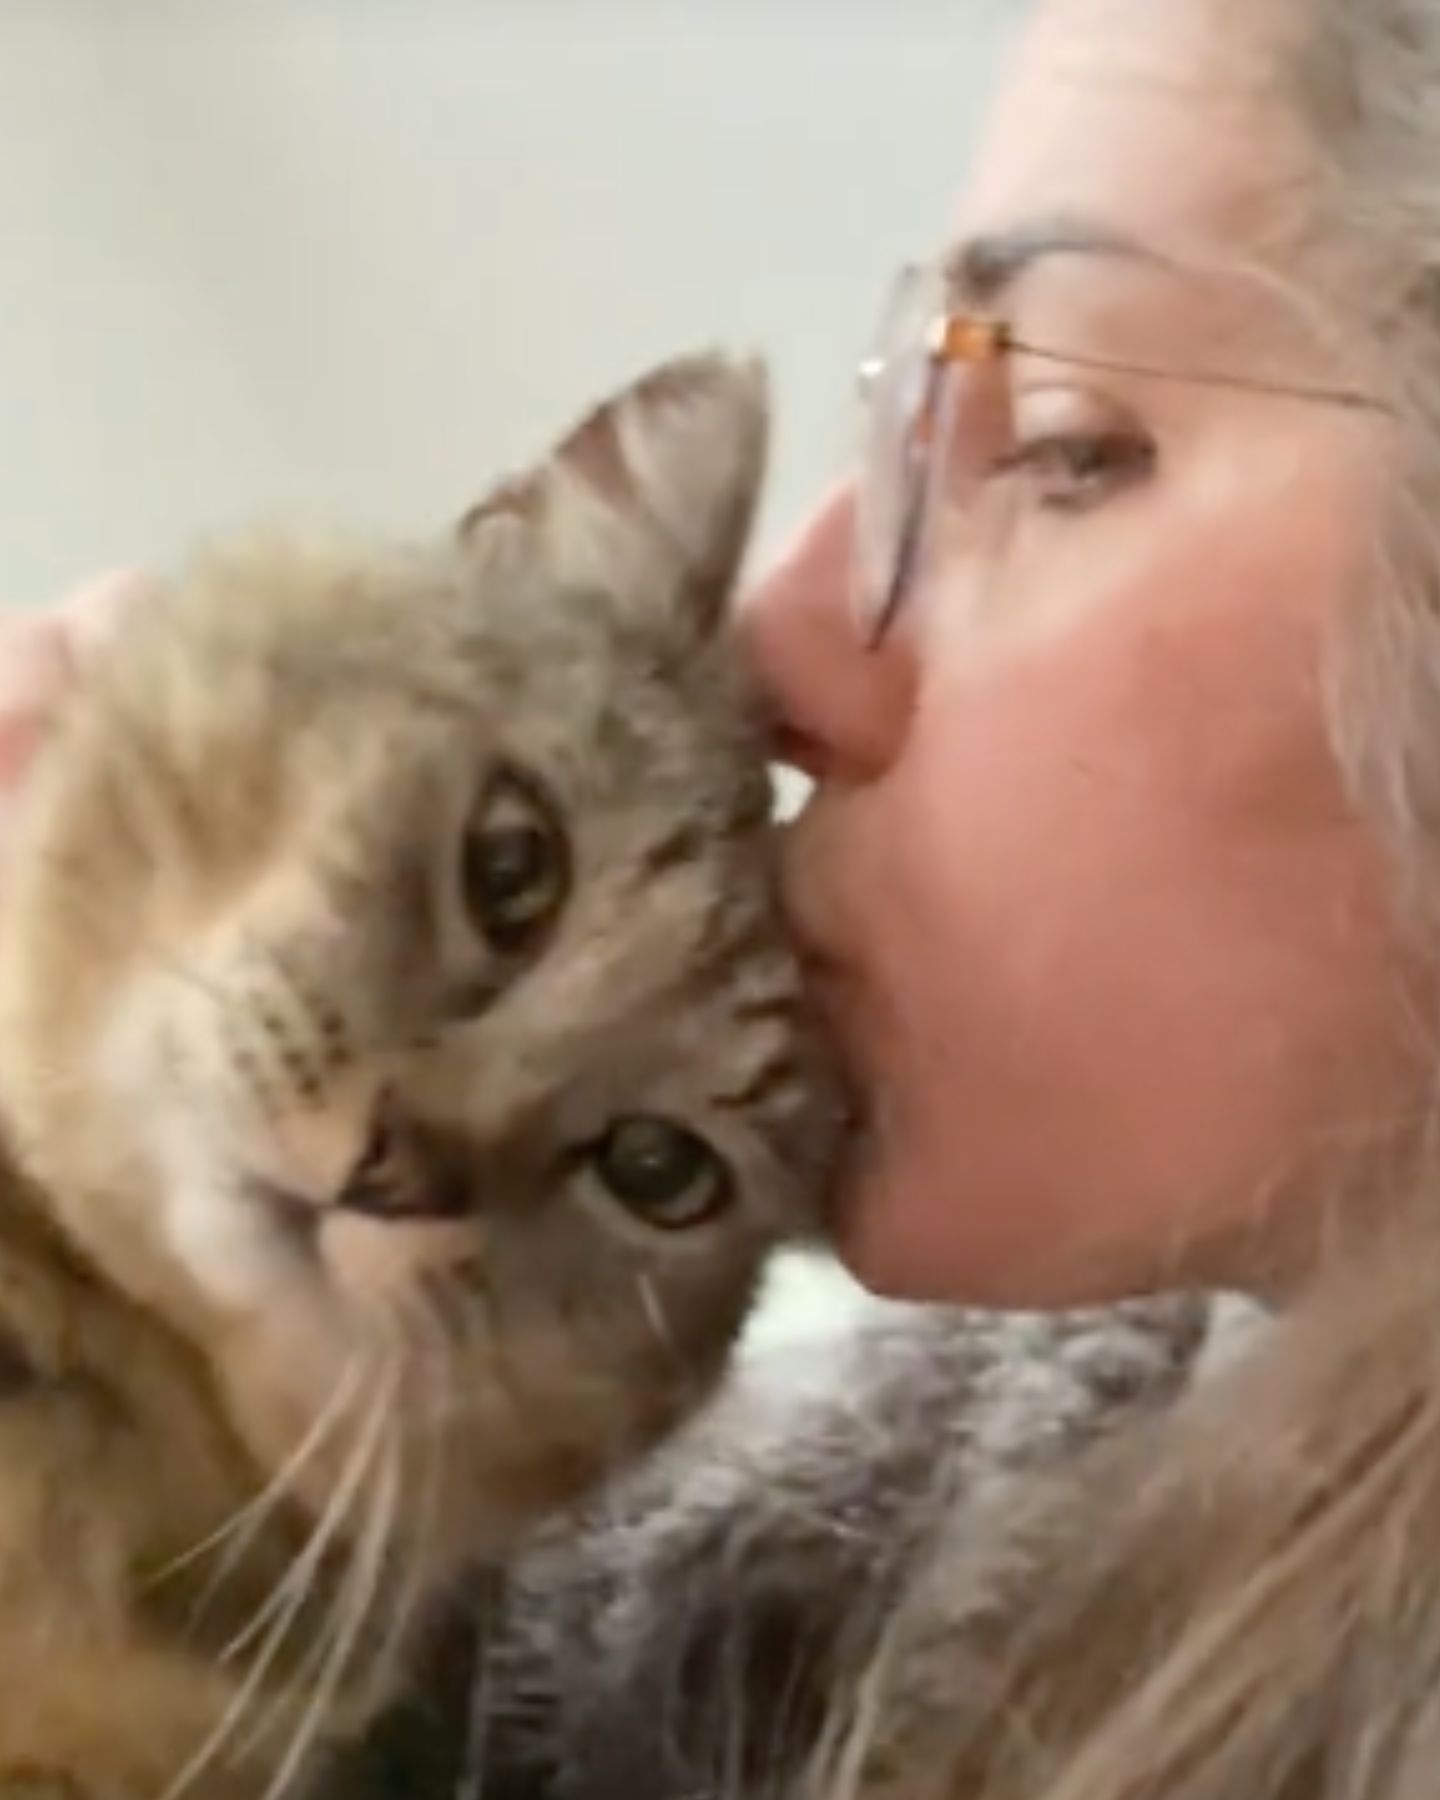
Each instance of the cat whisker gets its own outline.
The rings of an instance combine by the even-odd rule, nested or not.
[[[314,1635],[313,1641],[283,1689],[265,1709],[238,1748],[242,1755],[265,1740],[274,1724],[287,1713],[324,1664],[335,1635],[336,1621],[346,1606],[345,1595],[357,1579],[357,1555],[347,1558],[334,1599],[330,1617]],[[385,1369],[391,1395],[399,1393],[399,1368],[397,1363],[387,1361]],[[392,1407],[386,1414],[388,1430],[384,1436],[386,1448],[399,1432],[395,1422],[396,1414]],[[371,1458],[366,1470],[366,1479],[374,1474],[379,1455]]]
[[[247,1625],[220,1651],[218,1660],[223,1664],[233,1661],[260,1636],[277,1613],[298,1609],[313,1587],[324,1558],[339,1533],[357,1491],[367,1475],[379,1436],[388,1422],[384,1406],[394,1397],[391,1387],[382,1385],[349,1462],[306,1544],[268,1600]]]
[[[260,1715],[239,1746],[241,1756],[264,1741],[274,1724],[290,1712],[324,1664],[337,1629],[337,1618],[346,1610],[346,1595],[356,1582],[356,1554],[346,1558],[328,1617],[313,1635],[313,1641],[284,1686]],[[400,1393],[400,1369],[395,1361],[386,1361],[382,1371],[391,1397]],[[387,1428],[382,1434],[382,1444],[387,1447],[396,1433],[396,1408],[391,1404],[387,1410]],[[365,1467],[365,1481],[372,1477],[385,1451],[380,1448]],[[365,1519],[369,1519],[369,1510],[365,1510]]]
[[[424,1272],[411,1290],[394,1300],[390,1320],[399,1329],[407,1356],[421,1360],[427,1372],[438,1371],[442,1386],[449,1381],[473,1334],[474,1296],[461,1288],[450,1273],[441,1269]],[[427,1400],[433,1399],[437,1387],[427,1379],[421,1390]]]
[[[397,1312],[407,1353],[418,1347],[426,1362],[417,1397],[423,1410],[417,1429],[409,1429],[408,1419],[400,1428],[400,1441],[416,1459],[419,1475],[416,1501],[409,1521],[413,1554],[408,1561],[408,1572],[398,1593],[391,1628],[376,1655],[376,1668],[385,1666],[412,1622],[423,1590],[436,1521],[439,1517],[450,1401],[456,1386],[457,1357],[462,1349],[469,1318],[464,1307],[446,1311],[447,1285],[443,1274],[403,1298]]]
[[[320,1409],[307,1432],[262,1490],[212,1533],[150,1575],[144,1585],[147,1590],[159,1587],[205,1557],[229,1545],[226,1555],[221,1558],[191,1612],[192,1629],[229,1575],[312,1458],[317,1455],[359,1391],[364,1369],[357,1357],[349,1362],[329,1401]]]
[[[355,1493],[370,1470],[384,1438],[394,1394],[389,1385],[381,1385],[335,1493],[300,1556],[250,1626],[223,1652],[220,1661],[232,1657],[264,1628],[261,1621],[273,1620],[245,1677],[209,1735],[166,1788],[159,1800],[174,1800],[191,1789],[231,1741],[258,1694],[303,1605],[310,1596],[326,1548],[345,1517]]]
[[[448,1277],[451,1290],[456,1296],[461,1325],[459,1351],[467,1354],[478,1346],[494,1375],[496,1383],[509,1393],[518,1412],[523,1412],[527,1398],[527,1384],[512,1352],[513,1328],[504,1315],[500,1285],[488,1279],[482,1265],[477,1264],[467,1278],[453,1272]],[[464,1412],[463,1396],[455,1396],[457,1411]],[[484,1335],[483,1345],[480,1340],[482,1314]]]
[[[427,1429],[439,1433],[470,1414],[470,1402],[460,1385],[460,1371],[473,1352],[483,1352],[484,1359],[504,1385],[518,1395],[522,1385],[515,1376],[513,1359],[508,1355],[504,1339],[494,1330],[494,1308],[484,1308],[487,1326],[482,1328],[477,1288],[453,1271],[435,1271],[416,1296],[411,1318],[429,1330],[428,1342],[435,1348],[435,1367],[439,1379],[427,1385]]]
[[[477,1307],[475,1291],[463,1285],[459,1277],[451,1272],[440,1272],[427,1290],[434,1318],[439,1327],[446,1347],[452,1354],[463,1352],[474,1338]]]
[[[417,1615],[425,1588],[436,1523],[439,1517],[445,1452],[447,1444],[446,1434],[437,1426],[437,1409],[432,1400],[427,1406],[427,1416],[414,1453],[418,1470],[417,1497],[408,1521],[412,1546],[404,1578],[398,1581],[389,1625],[375,1650],[372,1661],[374,1673],[381,1677],[396,1662]],[[402,1427],[402,1452],[405,1443]]]
[[[424,1408],[417,1435],[439,1441],[456,1413],[459,1394],[458,1371],[475,1336],[473,1298],[443,1272],[436,1271],[406,1299],[401,1316],[410,1350],[424,1359],[425,1369],[419,1392]]]
[[[444,1278],[439,1272],[428,1272],[420,1277],[413,1289],[397,1297],[392,1303],[388,1322],[398,1330],[403,1351],[407,1358],[420,1360],[427,1370],[433,1367],[446,1371],[452,1362],[459,1323],[451,1310]],[[422,1384],[422,1392],[428,1397],[431,1391],[429,1384]]]
[[[657,1342],[671,1360],[679,1367],[683,1362],[661,1300],[651,1276],[638,1272],[635,1279],[642,1312]]]
[[[382,1594],[385,1567],[394,1534],[401,1486],[401,1453],[393,1429],[383,1435],[380,1472],[366,1524],[348,1579],[341,1592],[328,1638],[327,1652],[309,1705],[290,1743],[261,1800],[279,1800],[300,1770],[330,1712],[349,1665]],[[391,1423],[387,1407],[386,1424]]]

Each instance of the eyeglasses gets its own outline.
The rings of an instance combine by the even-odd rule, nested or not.
[[[1359,390],[1289,384],[1212,371],[1179,371],[1055,350],[1017,337],[1007,322],[956,309],[951,280],[943,264],[906,266],[892,288],[873,350],[859,367],[863,415],[852,582],[856,624],[868,648],[879,647],[913,588],[949,449],[955,371],[997,367],[1017,352],[1063,365],[1176,382],[1194,383],[1370,411],[1387,412],[1384,402]]]

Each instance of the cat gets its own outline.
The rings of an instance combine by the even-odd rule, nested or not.
[[[845,1100],[776,907],[765,722],[732,650],[725,612],[761,485],[769,403],[758,366],[716,353],[666,363],[589,414],[535,468],[503,485],[434,544],[389,549],[272,534],[210,549],[132,616],[67,706],[19,809],[0,894],[0,1799],[267,1800],[292,1792],[385,1701],[427,1606],[464,1568],[501,1563],[537,1522],[664,1438],[717,1384],[772,1245],[812,1231],[847,1126]]]
[[[740,1364],[707,1406],[651,1458],[546,1527],[433,1653],[422,1697],[398,1712],[325,1793],[335,1800],[378,1800],[390,1792],[441,1800],[735,1800],[904,1800],[929,1767],[915,1745],[953,1739],[960,1706],[984,1716],[1003,1669],[991,1659],[997,1606],[1020,1619],[1041,1600],[1042,1565],[1011,1557],[1006,1527],[1017,1500],[1168,1408],[1258,1320],[1242,1302],[1181,1294],[1044,1317],[877,1303],[840,1334]]]

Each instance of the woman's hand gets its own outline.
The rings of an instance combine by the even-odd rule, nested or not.
[[[113,572],[71,591],[57,606],[0,616],[0,850],[3,846],[4,820],[64,695],[83,672],[86,655],[109,633],[122,613],[149,586],[145,577],[134,571]]]

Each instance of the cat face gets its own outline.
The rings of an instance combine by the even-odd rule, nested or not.
[[[103,1270],[204,1349],[239,1430],[268,1468],[352,1530],[340,1501],[389,1476],[431,1549],[485,1548],[661,1431],[714,1377],[742,1317],[764,1252],[811,1222],[839,1129],[838,1101],[775,915],[764,744],[719,626],[761,478],[765,401],[756,372],[714,358],[664,368],[591,417],[538,469],[475,510],[453,538],[427,550],[383,555],[280,541],[217,553],[133,623],[66,721],[22,825],[0,927],[0,1085],[15,1140],[67,1229]]]

